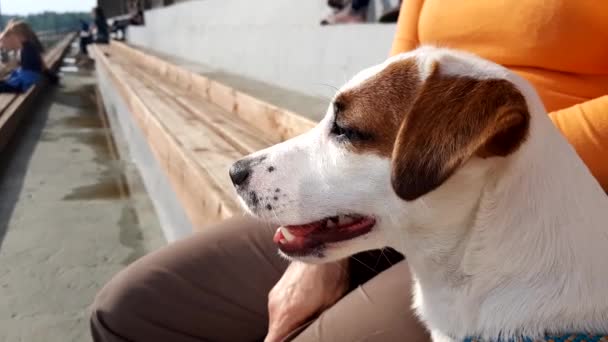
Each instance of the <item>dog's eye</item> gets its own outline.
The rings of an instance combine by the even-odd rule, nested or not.
[[[335,116],[344,110],[344,104],[340,102],[336,101],[333,106],[334,114]]]
[[[331,130],[330,133],[336,136],[340,136],[345,135],[346,131],[344,128],[337,124],[337,122],[334,122]]]
[[[372,137],[369,134],[361,132],[357,130],[342,126],[335,121],[334,122],[332,128],[330,132],[333,135],[337,137],[335,138],[351,141],[359,141],[368,140]]]

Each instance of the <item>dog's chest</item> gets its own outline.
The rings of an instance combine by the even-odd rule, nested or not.
[[[550,334],[542,338],[520,337],[504,339],[485,339],[472,337],[468,337],[461,340],[456,340],[446,336],[437,331],[432,331],[431,334],[433,342],[608,342],[608,335],[606,334],[597,335],[583,334],[558,334],[554,335]]]
[[[608,342],[608,335],[600,335],[578,334],[562,334],[558,335],[548,335],[542,338],[520,337],[508,339],[492,340],[487,340],[475,338],[466,338],[463,342]]]

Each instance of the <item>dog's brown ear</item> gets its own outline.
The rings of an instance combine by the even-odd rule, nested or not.
[[[524,97],[511,82],[500,79],[491,79],[481,80],[463,76],[441,75],[438,65],[422,86],[407,114],[405,115],[396,139],[392,155],[392,187],[399,197],[407,201],[414,200],[437,188],[456,171],[458,167],[474,155],[485,158],[495,156],[506,156],[515,151],[527,137],[530,117]]]

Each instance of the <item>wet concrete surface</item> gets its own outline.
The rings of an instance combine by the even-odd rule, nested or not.
[[[80,70],[76,73],[65,73],[61,87],[54,88],[44,95],[36,109],[22,125],[16,139],[4,150],[0,152],[0,342],[52,342],[91,341],[88,330],[88,308],[97,292],[113,275],[138,258],[164,244],[164,240],[155,213],[134,167],[125,158],[122,147],[117,145],[99,110],[96,95],[95,80],[90,72]]]

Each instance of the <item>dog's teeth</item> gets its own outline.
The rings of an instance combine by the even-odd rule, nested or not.
[[[335,228],[336,226],[336,224],[333,219],[331,219],[327,221],[326,226],[328,228]]]
[[[339,218],[339,224],[342,225],[347,225],[351,224],[354,220],[351,217],[342,215]]]
[[[292,241],[296,238],[295,237],[294,235],[290,233],[288,229],[284,227],[282,227],[280,228],[283,236],[285,238],[286,242]]]
[[[279,243],[284,244],[288,243],[287,242],[287,240],[283,238],[279,240]]]

